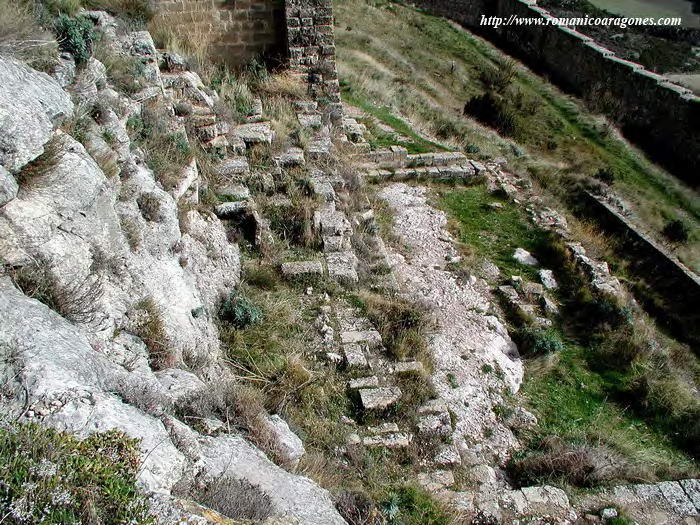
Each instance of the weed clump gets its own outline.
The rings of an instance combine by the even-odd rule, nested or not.
[[[243,329],[261,322],[263,315],[261,309],[252,303],[249,299],[237,292],[233,292],[223,302],[219,311],[219,315],[222,320],[231,324],[238,329]]]
[[[43,523],[51,525],[73,524],[90,522],[111,525],[126,523],[151,524],[153,520],[144,497],[138,492],[136,480],[140,461],[137,442],[116,431],[93,434],[82,441],[71,435],[31,424],[15,424],[0,428],[0,478],[3,482],[0,497],[0,513],[12,523]]]
[[[525,326],[518,331],[518,335],[520,340],[520,348],[527,354],[550,354],[559,352],[564,349],[564,344],[559,335],[555,330],[529,326]]]
[[[687,244],[690,238],[690,227],[683,221],[679,219],[674,219],[667,222],[662,231],[663,235],[671,242],[675,244]]]

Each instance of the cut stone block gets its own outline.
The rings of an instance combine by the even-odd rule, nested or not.
[[[305,262],[291,262],[282,264],[281,269],[284,276],[289,279],[296,279],[308,277],[319,277],[323,275],[324,271],[322,263],[317,261],[307,261]]]
[[[422,415],[429,414],[437,414],[449,412],[446,403],[441,399],[434,399],[426,402],[419,408],[418,413]]]
[[[539,273],[540,280],[546,289],[550,290],[558,288],[558,284],[556,280],[552,271],[551,270],[541,269]]]
[[[291,148],[277,158],[280,166],[285,168],[292,167],[297,167],[304,166],[306,163],[303,150],[299,148]]]
[[[348,390],[358,390],[364,388],[371,388],[379,386],[379,380],[375,375],[370,377],[360,378],[348,381]]]
[[[454,485],[455,481],[452,471],[446,470],[440,470],[428,473],[422,473],[418,474],[417,479],[418,483],[430,492],[437,492],[453,485]]]
[[[399,426],[395,423],[384,423],[380,425],[373,427],[368,427],[368,432],[372,434],[378,434],[395,433],[399,432]]]
[[[443,437],[452,434],[451,419],[448,412],[444,412],[439,414],[429,414],[420,417],[417,425],[418,433],[425,436],[439,436]]]
[[[390,449],[403,448],[410,446],[413,436],[408,433],[392,433],[388,434],[384,434],[364,437],[362,441],[365,446],[370,447],[381,447]]]
[[[382,387],[380,388],[360,389],[360,398],[363,408],[367,410],[383,410],[398,402],[401,397],[402,393],[400,389],[396,387]]]
[[[346,365],[350,368],[368,368],[368,363],[362,349],[359,345],[355,344],[348,344],[343,346],[343,353],[344,351]]]
[[[237,201],[233,202],[228,202],[217,205],[214,211],[217,216],[222,219],[232,219],[237,218],[249,211],[250,207],[249,203],[246,201]]]
[[[351,286],[359,282],[359,278],[356,270],[358,262],[357,257],[351,252],[335,252],[333,253],[328,253],[326,257],[329,275],[331,279],[345,286]]]
[[[700,511],[700,480],[694,479],[690,479],[688,480],[682,480],[679,482],[684,490],[689,499],[690,499],[696,508],[699,513]]]
[[[364,345],[371,349],[381,346],[382,340],[381,335],[376,331],[371,330],[367,331],[347,331],[340,334],[342,344],[359,344]]]
[[[247,187],[241,184],[229,184],[224,186],[217,189],[217,193],[221,196],[229,198],[236,201],[244,200],[248,200],[251,196],[250,191]]]
[[[404,374],[421,373],[424,371],[424,367],[422,363],[418,361],[412,361],[410,362],[402,362],[394,364],[394,372],[398,374]]]
[[[454,445],[442,445],[436,454],[433,461],[436,466],[447,467],[453,467],[457,466],[461,464],[461,458],[457,450]]]
[[[322,118],[320,114],[312,113],[298,113],[297,117],[302,127],[307,128],[318,128],[322,126]]]
[[[234,134],[243,140],[247,144],[271,144],[274,138],[275,132],[271,129],[269,121],[264,123],[254,123],[239,125],[234,130]]]
[[[680,484],[675,481],[659,482],[659,489],[676,513],[682,516],[697,515],[698,513],[694,505],[690,500]]]
[[[236,156],[234,157],[230,157],[223,161],[217,168],[218,175],[222,177],[229,178],[248,173],[250,168],[247,158],[243,156]]]

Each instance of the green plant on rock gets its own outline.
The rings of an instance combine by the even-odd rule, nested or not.
[[[425,491],[413,486],[404,486],[391,491],[382,505],[384,513],[390,525],[449,525],[452,521],[451,517],[445,509]]]
[[[61,50],[72,54],[78,64],[86,63],[92,53],[92,47],[95,37],[93,25],[89,18],[84,16],[72,17],[62,14],[57,19],[54,27]]]
[[[222,304],[220,308],[219,315],[221,319],[232,324],[236,329],[244,329],[248,327],[259,323],[262,319],[262,312],[260,308],[255,305],[247,298],[237,292],[233,292],[229,296]]]
[[[153,523],[144,497],[138,492],[136,480],[140,461],[137,442],[116,431],[94,434],[82,441],[72,435],[41,427],[35,424],[14,424],[0,428],[0,514],[3,522],[14,524],[35,523],[62,525],[85,523],[108,525]]]
[[[521,347],[525,353],[532,354],[549,354],[559,352],[564,349],[564,344],[558,333],[552,329],[545,329],[531,326],[527,326],[520,329],[518,333],[521,343]]]

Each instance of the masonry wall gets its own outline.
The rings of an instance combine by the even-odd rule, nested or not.
[[[596,44],[590,38],[571,29],[554,26],[502,26],[496,30],[479,25],[482,15],[508,17],[513,14],[522,17],[550,18],[546,10],[536,6],[531,0],[413,0],[413,3],[468,26],[495,40],[535,68],[545,71],[554,81],[581,97],[610,102],[609,115],[618,121],[626,135],[646,150],[650,157],[663,164],[681,179],[694,186],[700,185],[700,98],[693,95],[689,90],[673,85],[663,77],[645,70],[639,65],[618,58],[610,51]]]
[[[696,348],[700,347],[700,310],[688,305],[696,305],[700,296],[700,278],[677,260],[669,255],[667,251],[641,232],[613,207],[600,198],[588,193],[586,195],[587,211],[598,224],[622,241],[631,264],[631,269],[643,276],[646,284],[651,289],[640,289],[638,296],[645,299],[645,306],[654,312],[657,317],[663,319],[667,325],[676,335]]]
[[[170,26],[182,38],[210,42],[210,52],[212,56],[234,67],[244,65],[252,60],[261,58],[267,61],[276,61],[284,59],[286,45],[284,11],[284,0],[154,0],[161,21]]]
[[[306,77],[311,95],[327,112],[332,119],[338,121],[342,116],[342,108],[336,61],[336,52],[333,23],[332,0],[286,0],[287,50],[289,67]]]

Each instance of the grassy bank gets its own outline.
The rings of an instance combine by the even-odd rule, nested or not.
[[[510,61],[492,45],[443,19],[425,14],[406,6],[385,1],[347,0],[336,3],[338,59],[346,100],[361,108],[405,117],[446,144],[484,158],[506,157],[511,169],[529,173],[543,188],[549,196],[559,202],[567,202],[573,188],[598,183],[597,175],[607,179],[629,204],[641,225],[660,241],[666,242],[661,233],[670,220],[679,219],[687,223],[691,232],[690,241],[675,248],[678,256],[691,268],[700,271],[700,200],[695,192],[647,161],[641,153],[623,141],[605,120],[589,113],[578,101],[561,93],[544,80],[520,65]],[[496,101],[486,105],[486,119],[465,118],[462,113],[467,102],[490,92],[497,91]]]
[[[495,198],[482,186],[463,189],[439,188],[439,202],[452,218],[451,226],[458,234],[471,261],[478,263],[486,259],[495,262],[502,272],[500,282],[507,282],[515,274],[537,282],[536,270],[515,261],[512,257],[515,248],[524,247],[554,270],[562,285],[555,295],[562,307],[563,315],[547,333],[547,337],[557,342],[558,352],[527,354],[527,345],[520,345],[526,356],[526,378],[522,391],[526,404],[538,417],[540,424],[535,431],[521,436],[528,447],[512,461],[512,474],[524,484],[552,481],[583,486],[592,486],[623,481],[649,481],[698,475],[698,465],[689,452],[693,447],[677,437],[684,426],[692,425],[692,420],[673,419],[685,409],[655,405],[654,397],[673,396],[678,384],[699,384],[697,373],[689,378],[680,370],[697,369],[698,363],[690,351],[665,338],[645,319],[646,339],[664,344],[663,352],[654,355],[655,363],[644,361],[644,350],[634,349],[635,355],[629,359],[622,357],[623,339],[619,338],[620,328],[597,313],[604,303],[589,294],[572,274],[557,261],[551,239],[531,225],[521,209],[515,205]],[[640,373],[650,385],[659,379],[659,368],[670,382],[653,395],[634,389]],[[513,318],[509,327],[515,338],[522,344],[523,321]],[[603,350],[612,344],[616,349],[614,360]],[[501,204],[500,209],[488,205],[497,201]]]

